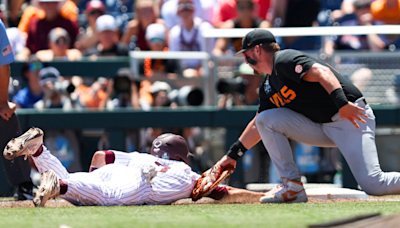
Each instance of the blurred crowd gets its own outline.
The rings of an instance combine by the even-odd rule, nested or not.
[[[204,51],[216,56],[229,55],[241,49],[242,40],[238,38],[219,38],[206,45],[202,35],[205,30],[216,28],[252,28],[330,26],[357,26],[391,24],[400,24],[400,0],[192,0],[3,0],[0,9],[0,17],[7,27],[7,33],[16,59],[24,62],[21,71],[21,83],[15,83],[11,79],[10,90],[10,100],[16,103],[18,108],[61,108],[65,110],[78,109],[113,109],[125,107],[141,110],[148,110],[154,107],[174,107],[184,105],[199,105],[203,103],[204,97],[202,90],[193,85],[169,84],[168,80],[183,78],[203,77],[205,68],[202,61],[195,59],[153,59],[148,57],[139,61],[138,68],[139,75],[134,75],[130,68],[122,68],[111,77],[84,78],[79,76],[63,75],[48,62],[55,60],[79,61],[84,58],[95,59],[100,56],[128,56],[129,51],[154,51],[163,52],[186,51]],[[327,41],[322,43],[320,37],[284,37],[277,40],[282,48],[292,48],[300,50],[312,50],[326,54],[327,59],[332,56],[336,50],[395,50],[400,43],[398,36],[391,35],[372,34],[368,35],[346,35],[329,37]],[[237,64],[233,77],[219,79],[216,88],[219,94],[218,107],[222,109],[235,106],[258,105],[258,88],[263,76],[256,74],[247,64]],[[174,131],[185,136],[194,149],[195,143],[189,139],[195,137],[199,129],[147,129],[145,133],[147,139],[136,139],[135,145],[147,145],[142,141],[149,142],[164,131]],[[158,80],[148,80],[153,77]]]
[[[161,52],[186,51],[205,51],[217,56],[233,53],[241,48],[241,38],[219,38],[206,47],[202,34],[206,30],[214,28],[259,28],[278,27],[341,26],[393,24],[400,24],[400,0],[289,0],[285,1],[271,0],[29,0],[5,0],[0,8],[2,19],[8,27],[7,32],[16,58],[27,63],[22,70],[22,78],[26,79],[26,87],[18,91],[18,88],[12,89],[14,98],[20,108],[32,108],[36,102],[42,101],[34,107],[101,108],[129,107],[145,109],[157,105],[157,84],[152,86],[146,79],[155,76],[176,79],[180,77],[201,77],[204,73],[202,61],[195,59],[159,59],[145,58],[137,65],[140,76],[129,74],[126,69],[123,77],[130,79],[116,82],[112,79],[100,78],[94,80],[88,80],[77,77],[62,77],[56,68],[49,71],[43,63],[59,59],[74,61],[87,57],[92,58],[99,56],[127,56],[130,50],[157,51]],[[400,41],[397,36],[371,34],[369,35],[354,35],[332,36],[322,45],[320,37],[289,37],[279,38],[278,42],[282,48],[293,48],[303,50],[317,50],[325,53],[328,58],[337,50],[366,50],[377,51],[387,49],[395,50]],[[239,90],[231,93],[222,91],[219,105],[222,109],[230,104],[237,105],[256,104],[256,85],[259,81],[245,73],[242,78],[227,83],[249,84],[247,95]],[[52,90],[62,89],[69,84],[70,93],[63,93],[59,104],[49,104],[49,87],[41,78],[49,72],[54,73],[57,82]],[[238,65],[239,71],[246,72],[250,70]],[[169,100],[165,105],[173,105],[174,101]],[[122,83],[130,81],[129,86]],[[126,92],[121,95],[121,89]],[[57,99],[50,99],[54,103]]]

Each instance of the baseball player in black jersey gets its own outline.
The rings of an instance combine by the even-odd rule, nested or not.
[[[400,173],[396,172],[386,173],[381,171],[375,143],[375,117],[372,110],[358,89],[331,66],[302,52],[290,49],[281,51],[272,33],[267,30],[257,29],[247,34],[243,39],[242,48],[237,54],[241,54],[245,57],[245,61],[255,70],[267,74],[260,87],[259,94],[260,104],[257,114],[249,123],[237,142],[233,144],[227,154],[219,162],[222,166],[235,165],[238,158],[242,157],[246,150],[262,140],[282,180],[282,185],[276,187],[259,200],[263,203],[300,202],[307,202],[307,196],[301,183],[298,169],[294,161],[288,139],[320,147],[338,147],[342,153],[361,188],[368,194],[375,195],[400,194]]]

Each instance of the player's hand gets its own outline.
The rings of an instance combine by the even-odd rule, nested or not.
[[[350,102],[348,102],[348,104],[339,109],[339,114],[342,119],[348,120],[358,129],[360,128],[357,122],[355,121],[358,121],[364,124],[367,122],[361,117],[369,118],[368,117],[365,113],[365,109],[359,107]]]
[[[4,120],[8,121],[11,117],[16,109],[16,104],[8,101],[5,103],[0,104],[0,115]]]
[[[236,160],[233,159],[226,155],[222,157],[220,161],[219,161],[216,163],[222,167],[222,168],[232,166],[230,167],[235,167],[236,169]]]

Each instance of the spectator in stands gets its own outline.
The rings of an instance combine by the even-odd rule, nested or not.
[[[48,37],[49,41],[49,45],[50,49],[45,50],[41,50],[36,53],[36,56],[42,61],[51,61],[55,59],[65,59],[71,61],[81,60],[82,55],[80,51],[76,49],[69,49],[70,43],[70,38],[67,31],[60,27],[58,27],[51,30]]]
[[[124,34],[120,40],[127,45],[130,45],[132,50],[134,47],[138,47],[141,50],[151,50],[147,43],[145,37],[146,30],[149,25],[153,23],[157,23],[161,24],[165,26],[164,20],[158,18],[159,14],[156,4],[153,0],[137,0],[135,7],[135,12],[136,18],[130,21]],[[134,44],[132,45],[134,39]]]
[[[87,3],[87,4],[85,12],[86,17],[88,21],[88,25],[83,33],[75,44],[75,47],[81,51],[84,51],[95,46],[98,42],[96,26],[96,21],[98,17],[105,14],[105,6],[103,2],[99,0],[92,0]]]
[[[229,20],[224,23],[221,27],[222,28],[230,29],[235,28],[258,28],[267,27],[268,25],[265,20],[264,22],[256,16],[254,16],[254,12],[255,6],[252,0],[236,0],[236,8],[237,18],[233,20]],[[242,38],[219,38],[216,42],[213,52],[214,55],[218,56],[223,55],[225,51],[229,48],[230,45],[233,46],[234,52],[235,53],[242,49]]]
[[[118,17],[130,12],[133,12],[133,8],[136,1],[134,0],[101,0],[105,5],[105,11],[114,16],[118,18]],[[73,0],[77,5],[80,11],[82,12],[86,9],[87,5],[87,3],[91,1],[92,0]]]
[[[23,55],[26,43],[26,37],[18,28],[14,27],[12,28],[6,28],[7,36],[9,38],[10,44],[11,45],[14,56],[17,60],[26,60],[25,56],[21,59],[18,57],[22,54]]]
[[[235,19],[238,16],[237,11],[238,9],[237,4],[238,0],[220,0],[216,2],[218,3],[214,9],[212,21],[213,26],[217,28],[221,28],[221,27],[226,21]],[[267,13],[270,7],[273,0],[255,0],[253,1],[254,9],[254,16],[258,16],[261,20],[265,20],[267,17]]]
[[[96,21],[97,37],[98,35],[99,44],[92,48],[87,50],[85,54],[87,56],[127,56],[129,51],[128,46],[118,41],[118,27],[115,20],[113,16],[109,15],[101,15]]]
[[[235,72],[236,76],[243,78],[243,81],[245,89],[244,91],[235,91],[228,94],[221,94],[218,104],[218,108],[222,109],[226,108],[232,105],[237,106],[258,105],[258,92],[259,86],[263,79],[263,75],[255,74],[253,69],[246,63],[242,63],[239,68],[237,72]]]
[[[40,50],[48,49],[49,47],[48,36],[51,29],[58,27],[64,28],[68,33],[71,39],[71,43],[70,48],[73,48],[73,44],[77,38],[78,30],[78,25],[70,20],[63,17],[60,13],[59,4],[62,0],[40,0],[39,4],[41,8],[45,11],[45,18],[41,19],[37,17],[33,17],[29,24],[28,29],[27,47],[31,53],[35,53]]]
[[[317,17],[321,7],[321,0],[287,0],[283,1],[279,0],[275,0],[273,4],[269,14],[267,18],[270,27],[303,27],[318,26]],[[300,50],[314,50],[320,48],[320,38],[315,36],[307,37],[298,36],[300,37],[284,37],[280,43],[281,48],[290,48]]]
[[[40,110],[50,108],[61,108],[64,110],[70,110],[74,108],[74,104],[70,96],[71,91],[67,91],[65,84],[61,87],[61,83],[65,81],[69,84],[67,80],[63,79],[60,75],[60,72],[56,68],[52,67],[45,67],[39,71],[40,83],[44,91],[44,95],[43,99],[34,104],[34,107]],[[73,90],[75,89],[73,86]]]
[[[118,71],[114,79],[110,79],[107,86],[105,99],[102,100],[99,105],[99,109],[103,109],[105,108],[112,109],[116,108],[129,107],[137,109],[141,109],[141,104],[139,100],[139,91],[140,83],[134,79],[133,73],[131,72],[129,68],[122,68],[118,70]],[[116,98],[112,99],[115,94]]]
[[[334,10],[332,11],[330,15],[331,19],[333,22],[337,21],[346,16],[350,16],[354,13],[354,9],[353,4],[354,0],[344,0],[341,2],[340,9]]]
[[[8,22],[9,26],[10,27],[14,27],[18,26],[18,22],[19,16],[21,9],[21,7],[24,2],[24,0],[11,0],[13,1],[9,1],[10,5],[9,9],[10,9]]]
[[[20,21],[18,25],[18,29],[22,32],[27,33],[28,31],[28,27],[31,20],[35,17],[36,17],[40,19],[44,19],[46,14],[45,12],[39,5],[40,0],[31,0],[31,4],[25,9],[23,13]],[[78,11],[76,6],[74,2],[70,0],[61,0],[58,6],[59,7],[61,16],[72,21],[73,22],[77,22],[78,16]]]
[[[175,26],[171,29],[169,41],[169,45],[170,51],[206,51],[210,53],[213,46],[214,45],[210,45],[210,50],[206,50],[204,39],[202,35],[203,31],[213,28],[211,24],[203,21],[199,18],[194,16],[195,8],[192,0],[179,0],[178,5],[178,14],[182,21],[180,24]],[[183,75],[186,77],[198,77],[202,75],[201,60],[195,59],[187,59],[179,61],[183,69]]]
[[[374,19],[377,20],[381,21],[387,24],[400,24],[400,1],[398,0],[376,0],[371,3],[371,13]]]
[[[102,88],[107,86],[108,80],[105,78],[101,77],[96,80],[91,86],[87,86],[83,84],[83,80],[82,78],[78,76],[73,76],[71,82],[72,80],[72,82],[76,88],[75,93],[78,95],[80,103],[84,108],[97,109],[99,108],[101,102],[102,102],[107,98],[106,96],[106,92]]]
[[[182,19],[179,15],[178,8],[178,4],[179,0],[169,0],[162,5],[161,12],[161,16],[165,21],[168,28],[170,29],[177,25],[181,23]],[[206,21],[210,23],[212,22],[213,13],[213,9],[215,2],[214,0],[193,0],[193,4],[196,11],[194,12],[194,16],[200,18],[204,21]]]
[[[43,89],[40,83],[39,71],[43,68],[43,63],[34,55],[29,57],[27,62],[23,65],[21,70],[23,78],[27,80],[28,86],[19,91],[13,98],[13,102],[17,105],[17,108],[33,108],[35,103],[43,98],[44,94]]]
[[[365,50],[378,51],[384,49],[387,45],[387,35],[368,34],[370,35],[348,35],[338,36],[337,38],[333,38],[325,44],[325,51],[328,57],[332,55],[335,49],[338,50]],[[354,11],[356,18],[350,20],[344,21],[339,25],[344,26],[348,26],[379,25],[383,23],[373,20],[372,16],[370,12],[370,8],[371,0],[356,0],[353,4],[355,10]]]
[[[386,24],[400,24],[400,1],[398,0],[376,0],[371,3],[371,13],[374,19],[377,20],[384,22]],[[390,44],[394,44],[394,47],[399,48],[400,46],[400,36],[396,34],[397,35],[393,34],[392,35],[388,35],[389,43]],[[393,45],[390,45],[388,49],[393,50]]]
[[[273,27],[307,27],[312,26],[315,21],[320,10],[321,4],[320,0],[288,0],[284,1],[276,0],[272,5],[271,12],[268,16],[269,21]]]
[[[179,61],[175,59],[157,59],[145,58],[143,62],[140,65],[139,73],[148,77],[157,76],[167,76],[171,78],[175,78],[183,73],[180,68]],[[146,34],[145,38],[148,45],[151,51],[168,51],[166,36],[166,27],[161,24],[154,23],[148,26],[146,30]]]

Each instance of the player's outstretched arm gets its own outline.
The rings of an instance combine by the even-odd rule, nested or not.
[[[243,189],[236,188],[228,186],[227,188],[228,192],[221,200],[221,203],[257,203],[259,202],[261,197],[262,197],[266,194],[265,193],[259,192],[255,192]]]
[[[256,119],[258,115],[258,113],[257,113],[254,118],[250,121],[245,129],[239,138],[239,140],[233,144],[232,145],[227,154],[218,162],[221,167],[233,166],[234,168],[236,165],[236,160],[244,155],[244,154],[247,150],[247,149],[251,148],[255,145],[261,140],[261,136],[260,136],[256,126]]]
[[[250,190],[241,189],[228,186],[222,187],[218,186],[208,197],[209,197],[215,200],[218,200],[218,203],[226,204],[229,203],[255,203],[259,202],[260,198],[264,196],[266,194],[265,193],[249,191]]]

